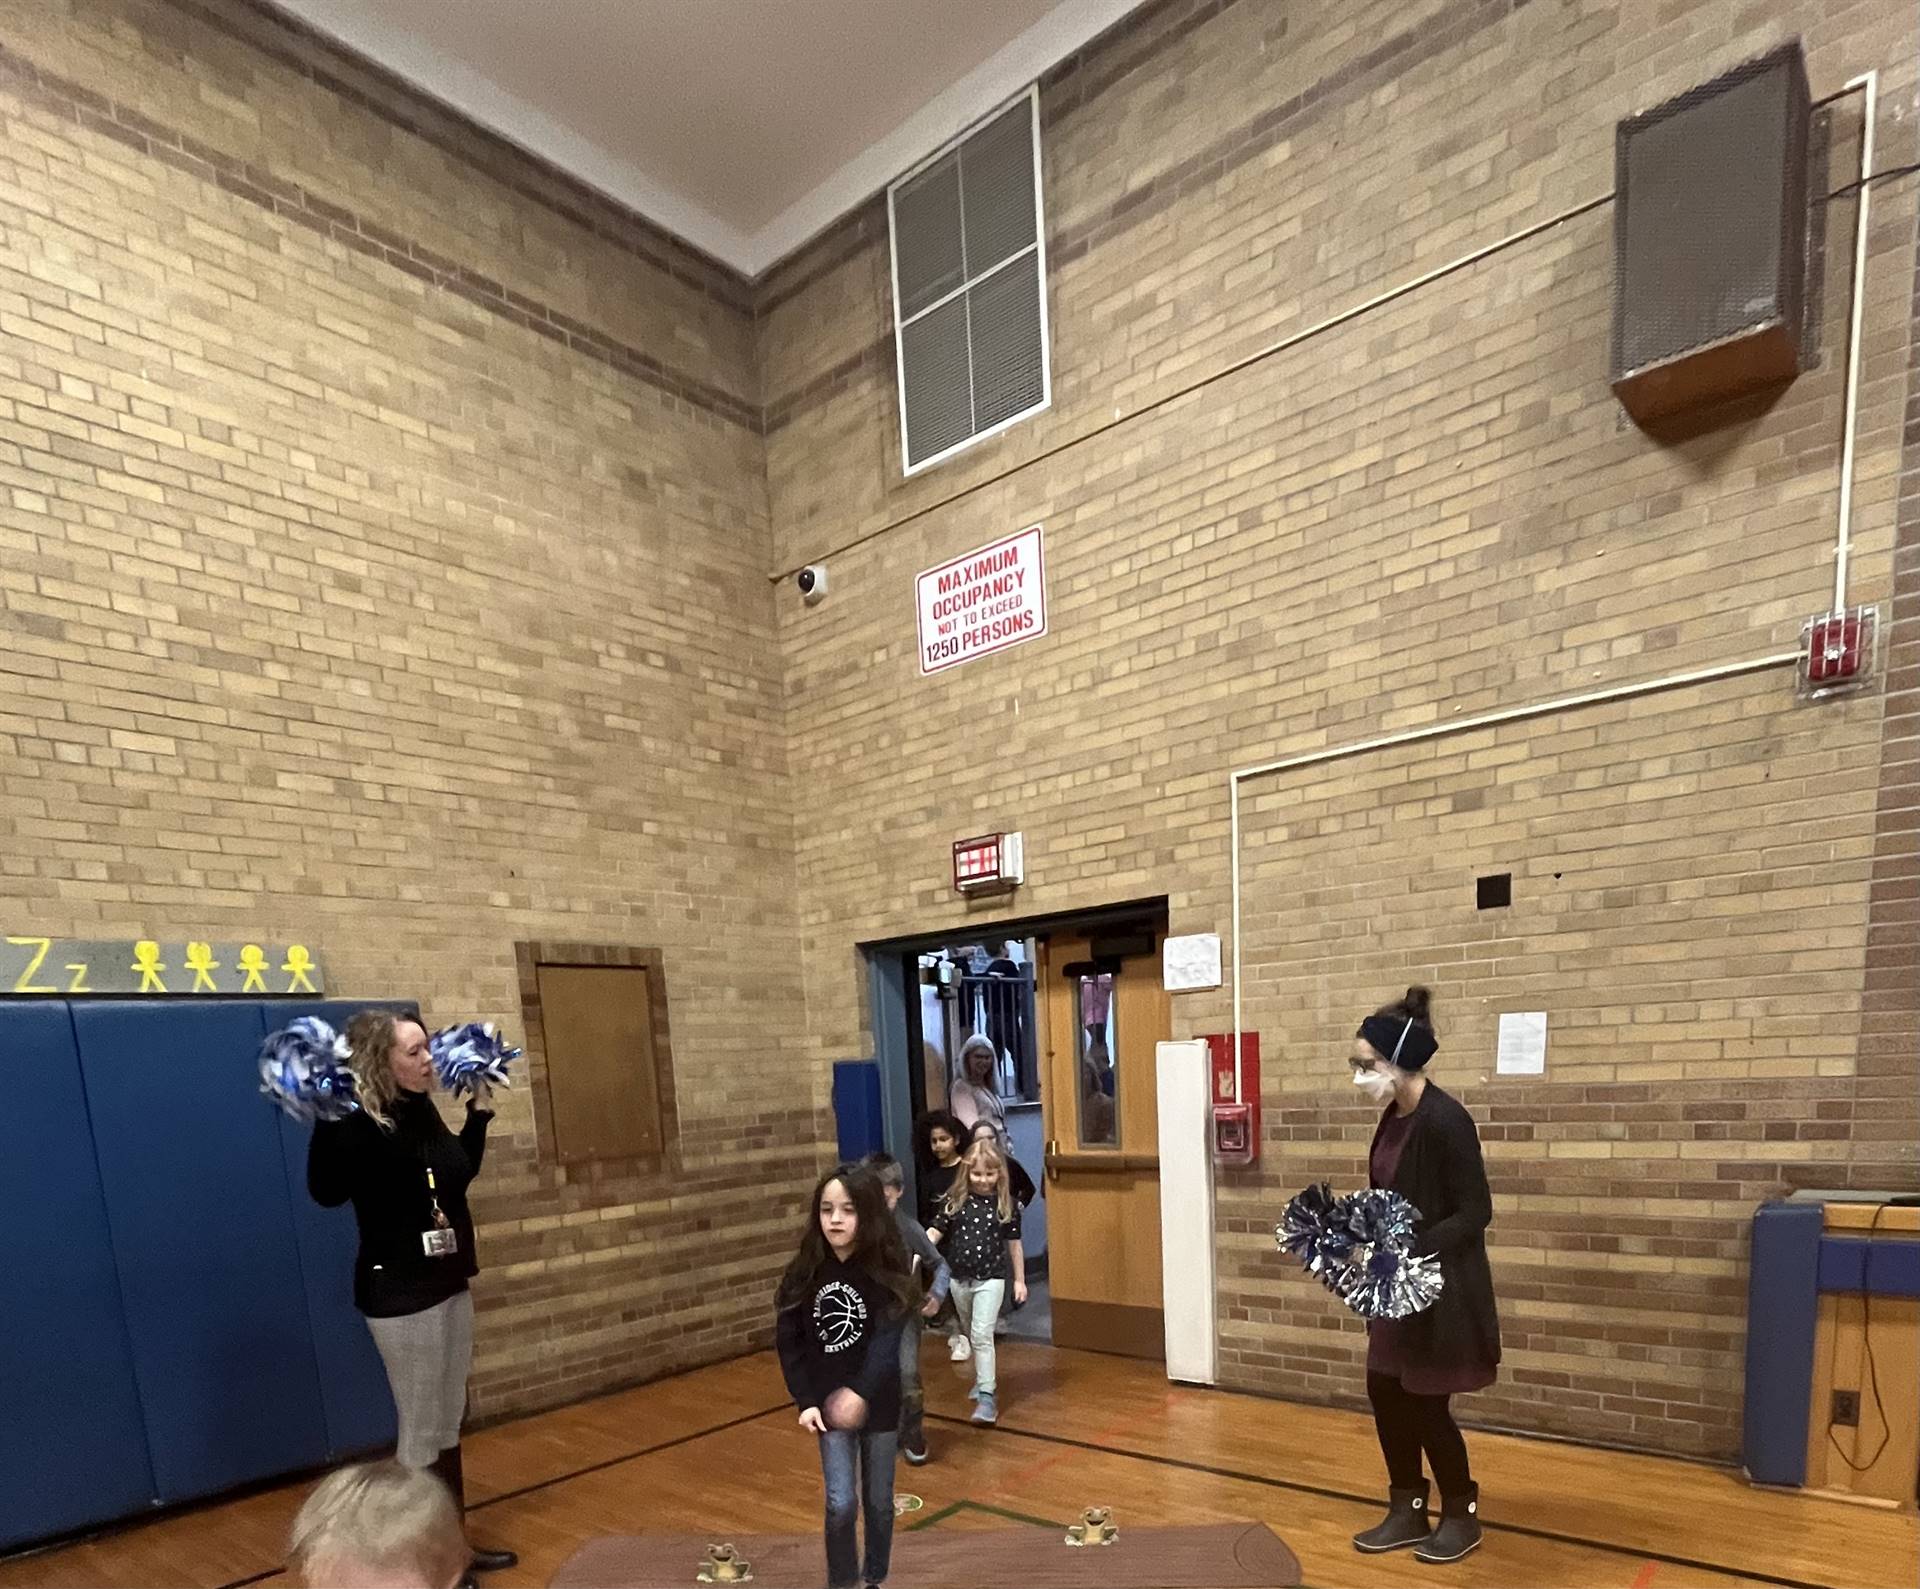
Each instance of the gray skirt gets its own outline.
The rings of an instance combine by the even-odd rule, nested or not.
[[[465,1290],[430,1308],[401,1316],[366,1319],[383,1361],[398,1414],[397,1460],[410,1469],[429,1467],[442,1452],[458,1443],[466,1404],[467,1382],[471,1365],[473,1311],[471,1293]]]

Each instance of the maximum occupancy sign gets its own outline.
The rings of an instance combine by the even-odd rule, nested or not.
[[[1047,632],[1043,528],[1037,524],[919,574],[916,585],[920,672],[925,676],[1036,638]]]

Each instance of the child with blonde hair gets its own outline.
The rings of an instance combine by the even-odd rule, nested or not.
[[[1010,1284],[1016,1303],[1025,1303],[1027,1293],[1020,1210],[1013,1194],[1006,1157],[989,1140],[975,1141],[962,1157],[960,1168],[938,1211],[939,1225],[928,1235],[940,1245],[952,1274],[951,1296],[973,1348],[975,1423],[989,1425],[998,1422],[997,1373],[994,1327]]]
[[[470,1551],[450,1492],[432,1473],[390,1460],[340,1469],[324,1480],[306,1500],[292,1526],[289,1568],[294,1583],[314,1589],[450,1589],[469,1580]]]

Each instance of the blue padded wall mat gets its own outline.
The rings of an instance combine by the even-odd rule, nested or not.
[[[1892,1298],[1920,1298],[1920,1242],[1895,1238],[1866,1239],[1850,1236],[1823,1236],[1819,1250],[1818,1289],[1822,1292],[1864,1292]]]
[[[0,1547],[30,1542],[141,1511],[157,1498],[71,1017],[66,1001],[0,1000],[0,1208],[0,1273],[7,1275],[7,1301],[0,1342]]]
[[[73,1019],[159,1500],[171,1504],[326,1461],[327,1436],[279,1125],[258,1089],[256,1059],[267,1016],[259,1002],[168,1000],[74,1004]]]
[[[1748,1332],[1746,1346],[1743,1463],[1755,1482],[1792,1486],[1804,1485],[1818,1295],[1816,1284],[1824,1214],[1820,1205],[1777,1201],[1762,1205],[1754,1218],[1749,1276]]]

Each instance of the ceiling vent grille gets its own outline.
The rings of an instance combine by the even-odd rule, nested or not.
[[[911,476],[1049,406],[1050,388],[1037,88],[1032,88],[888,189],[894,308],[905,473]]]

